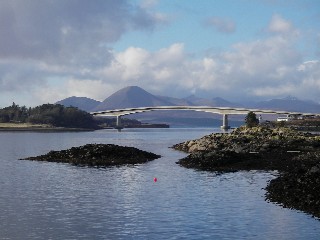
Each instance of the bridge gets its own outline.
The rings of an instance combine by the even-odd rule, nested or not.
[[[286,115],[290,115],[311,116],[315,116],[315,115],[319,116],[320,114],[308,113],[297,112],[279,111],[274,110],[254,109],[241,108],[223,107],[198,106],[197,106],[154,106],[150,107],[129,108],[109,110],[93,112],[89,113],[95,116],[112,116],[117,118],[117,122],[116,124],[119,129],[121,126],[121,117],[126,115],[130,115],[130,114],[164,110],[189,110],[219,114],[223,116],[223,123],[221,127],[223,129],[229,129],[230,127],[228,123],[228,115],[245,115],[250,112],[254,112],[256,114],[263,114]]]

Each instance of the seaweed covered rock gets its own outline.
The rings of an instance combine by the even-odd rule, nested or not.
[[[307,155],[316,152],[320,152],[320,136],[305,133],[286,128],[273,128],[257,127],[251,128],[241,127],[230,133],[217,133],[208,135],[196,140],[187,141],[173,146],[173,148],[190,153],[186,158],[182,159],[178,162],[181,166],[191,167],[203,170],[223,171],[246,170],[271,170],[290,171],[296,164],[300,165],[300,161],[307,165],[310,161],[312,165],[320,159],[309,157]]]
[[[280,150],[293,151],[291,150],[300,151],[309,150],[312,148],[320,147],[320,136],[316,136],[309,133],[300,132],[287,128],[278,128],[254,127],[252,128],[240,127],[229,133],[214,133],[203,137],[199,139],[187,141],[173,146],[173,148],[190,153],[202,151],[227,151],[242,152],[246,153],[251,152],[269,152],[275,149]]]
[[[272,202],[276,202],[282,205],[283,207],[297,209],[302,211],[307,212],[320,219],[320,164],[317,164],[305,171],[300,168],[298,170],[291,172],[287,172],[281,173],[279,177],[272,180],[269,184],[266,189],[267,191],[266,198]]]
[[[320,136],[301,132],[287,128],[277,128],[255,127],[251,128],[241,127],[228,134],[218,133],[208,135],[196,140],[187,141],[173,146],[173,148],[190,153],[187,157],[180,159],[177,163],[184,167],[210,171],[226,172],[244,170],[279,170],[280,176],[269,183],[266,196],[270,201],[280,203],[285,207],[299,209],[320,218]]]
[[[51,151],[47,154],[34,157],[29,157],[21,160],[29,160],[42,161],[55,162],[68,163],[76,165],[87,166],[96,166],[100,167],[105,166],[112,166],[116,165],[133,164],[144,163],[158,158],[161,156],[149,152],[143,151],[133,147],[127,147],[110,144],[88,144],[83,146],[77,147],[73,147],[67,150],[55,151]]]

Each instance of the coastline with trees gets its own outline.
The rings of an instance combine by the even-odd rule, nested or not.
[[[32,108],[28,108],[25,106],[20,106],[14,103],[10,106],[0,109],[0,131],[85,131],[96,130],[106,128],[116,128],[116,118],[94,117],[87,112],[71,106],[67,107],[59,104],[45,104]],[[170,126],[166,124],[144,124],[137,120],[123,118],[122,121],[123,126],[127,128],[144,128],[157,127],[166,128]]]
[[[10,106],[0,109],[0,129],[3,130],[70,130],[92,130],[99,129],[98,124],[90,114],[77,108],[73,107],[64,107],[63,105],[55,104],[45,104],[32,108],[28,108],[25,106],[20,106],[14,103]]]

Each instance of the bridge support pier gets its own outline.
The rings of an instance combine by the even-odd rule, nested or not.
[[[121,116],[117,116],[116,123],[116,128],[115,126],[116,129],[121,130],[123,128],[121,122]]]
[[[228,123],[228,115],[227,114],[223,114],[223,126],[222,124],[221,129],[226,130],[230,129],[230,127]]]

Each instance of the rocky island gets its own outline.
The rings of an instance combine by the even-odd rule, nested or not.
[[[51,151],[47,154],[34,157],[29,157],[20,160],[28,160],[41,161],[56,162],[67,163],[82,166],[105,167],[132,164],[144,163],[155,159],[160,158],[160,156],[149,152],[143,151],[133,147],[129,147],[121,146],[110,144],[88,144],[83,146],[75,147],[66,150],[56,151]]]
[[[272,202],[276,202],[287,208],[292,208],[304,211],[316,217],[320,218],[320,136],[296,131],[288,128],[278,128],[256,127],[251,128],[241,127],[229,133],[217,133],[208,135],[196,140],[187,141],[173,146],[173,148],[190,153],[187,157],[180,160],[177,163],[184,167],[210,171],[229,172],[243,170],[278,170],[279,174],[278,178],[271,180],[267,188],[266,198]]]

